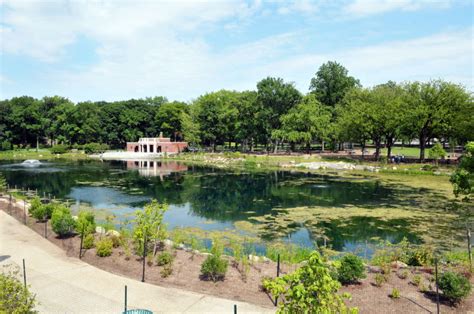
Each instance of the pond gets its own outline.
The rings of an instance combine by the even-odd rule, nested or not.
[[[99,213],[111,213],[120,221],[133,219],[133,214],[153,198],[170,205],[165,215],[169,230],[178,227],[191,227],[206,231],[223,230],[245,235],[256,235],[260,241],[285,240],[300,246],[311,247],[326,240],[334,249],[341,251],[354,251],[376,238],[398,243],[404,236],[415,243],[421,241],[420,235],[413,231],[401,217],[388,220],[361,215],[354,215],[348,220],[341,217],[333,220],[320,218],[346,210],[361,208],[375,211],[381,207],[417,206],[415,198],[400,197],[400,195],[418,195],[418,189],[410,188],[400,189],[384,183],[377,179],[360,176],[342,177],[337,175],[282,171],[259,171],[227,170],[211,167],[188,165],[172,161],[167,162],[153,161],[87,161],[74,162],[58,161],[43,162],[39,165],[24,165],[19,163],[2,161],[0,171],[6,178],[9,185],[25,189],[36,189],[40,195],[49,195],[58,199],[67,200],[74,210],[81,208],[91,208]],[[299,212],[301,217],[287,218]],[[306,220],[305,215],[312,218]]]

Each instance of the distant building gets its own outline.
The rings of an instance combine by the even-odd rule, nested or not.
[[[160,133],[160,137],[154,138],[139,138],[139,142],[127,142],[127,146],[126,150],[129,152],[146,153],[155,153],[153,154],[161,153],[174,154],[182,152],[188,145],[187,142],[171,142],[170,138],[164,138]]]

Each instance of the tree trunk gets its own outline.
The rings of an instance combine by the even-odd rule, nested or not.
[[[325,153],[324,152],[324,147],[325,143],[323,139],[321,143],[322,148],[321,152]]]
[[[308,142],[306,146],[307,153],[310,154],[311,154],[311,144]]]
[[[420,154],[420,162],[423,162],[425,159],[425,152],[426,142],[426,138],[425,134],[422,133],[420,136],[419,140]]]
[[[375,154],[375,160],[377,161],[379,160],[380,152],[381,145],[380,140],[378,141],[374,141],[376,147]]]
[[[279,141],[278,140],[277,138],[275,141],[274,150],[274,154],[277,154]]]
[[[214,140],[212,143],[212,152],[214,153],[216,150],[216,143]]]
[[[36,136],[36,152],[38,152],[39,140],[38,136]]]
[[[387,160],[389,161],[391,157],[391,153],[394,140],[393,142],[392,138],[387,138],[386,146],[387,148]]]
[[[365,156],[365,142],[363,142],[361,143],[362,155],[362,160],[364,160]]]

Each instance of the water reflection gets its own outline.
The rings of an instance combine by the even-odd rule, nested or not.
[[[83,203],[97,210],[109,211],[121,219],[132,216],[135,210],[143,208],[144,204],[153,198],[170,205],[170,209],[165,215],[165,221],[171,229],[175,227],[196,227],[206,230],[220,230],[233,229],[235,221],[248,221],[252,217],[259,217],[265,215],[273,215],[276,209],[288,211],[295,207],[316,206],[333,210],[347,206],[359,206],[364,208],[402,206],[407,199],[413,202],[409,195],[417,190],[402,191],[407,197],[402,198],[396,191],[376,180],[365,180],[356,178],[351,180],[299,172],[271,171],[247,172],[226,170],[200,166],[190,166],[172,161],[163,162],[159,161],[141,160],[123,162],[117,161],[88,161],[43,163],[34,168],[20,166],[16,163],[0,164],[0,172],[4,175],[11,186],[16,185],[23,188],[37,189],[40,194],[50,194],[57,198],[72,199],[76,209]],[[288,225],[288,241],[305,246],[312,246],[316,241],[320,242],[319,234],[323,233],[330,239],[329,243],[336,249],[345,250],[355,247],[374,237],[398,240],[405,236],[415,241],[417,237],[410,232],[406,223],[401,220],[388,223],[370,218],[359,217],[350,220],[325,222],[307,226],[303,223],[296,226]],[[269,224],[269,229],[280,227]]]
[[[128,160],[126,163],[128,170],[138,170],[139,176],[150,177],[159,177],[162,181],[165,176],[169,176],[171,173],[178,172],[184,172],[188,170],[188,167],[184,164],[172,161],[166,162],[150,160]]]

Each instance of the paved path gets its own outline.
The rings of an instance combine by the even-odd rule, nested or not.
[[[128,308],[142,308],[151,310],[155,313],[233,313],[235,303],[239,313],[273,313],[275,310],[260,307],[246,303],[223,299],[182,290],[151,285],[109,273],[83,262],[76,258],[69,257],[60,249],[4,212],[0,210],[0,264],[6,264],[11,263],[21,265],[23,257],[26,262],[26,268],[27,280],[40,303],[38,310],[42,313],[121,313],[124,308],[124,286],[128,285]]]

